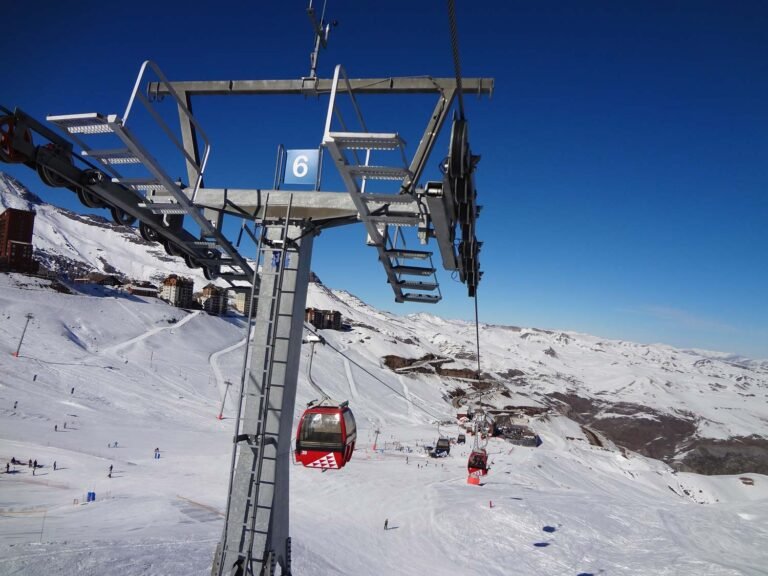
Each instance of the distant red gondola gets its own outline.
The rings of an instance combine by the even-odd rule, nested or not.
[[[341,469],[351,458],[355,447],[356,437],[356,423],[352,412],[348,406],[347,401],[339,405],[315,405],[306,409],[300,420],[297,432],[296,443],[296,459],[306,467],[323,469]]]

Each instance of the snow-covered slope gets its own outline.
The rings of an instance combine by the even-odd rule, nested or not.
[[[576,421],[553,409],[529,423],[544,441],[535,449],[490,439],[492,469],[481,487],[466,484],[467,446],[455,446],[446,460],[428,460],[421,448],[436,438],[435,418],[451,420],[457,410],[447,400],[447,392],[465,386],[475,403],[561,405],[554,395],[571,393],[600,406],[643,403],[648,413],[637,418],[658,434],[662,415],[702,409],[708,414],[703,432],[766,434],[764,372],[665,347],[603,341],[585,335],[493,326],[482,327],[483,372],[502,383],[476,394],[467,380],[449,379],[429,372],[399,373],[384,366],[383,357],[420,358],[429,353],[454,360],[444,367],[473,369],[474,326],[427,315],[400,317],[374,310],[350,294],[312,284],[308,305],[340,310],[350,330],[322,332],[329,345],[317,348],[312,375],[334,398],[349,399],[359,423],[359,446],[352,461],[343,470],[324,474],[297,466],[290,475],[294,574],[477,574],[760,575],[768,564],[768,477],[745,470],[739,475],[709,476],[674,471],[668,465],[616,447],[607,437],[595,447]],[[177,310],[155,300],[132,297],[106,289],[88,294],[61,294],[47,289],[45,281],[17,275],[0,275],[0,461],[37,459],[43,468],[15,465],[15,473],[0,475],[0,574],[206,575],[222,528],[231,445],[233,404],[226,400],[223,421],[217,418],[227,381],[239,382],[245,330],[240,317],[219,318]],[[316,396],[305,375],[309,349],[303,351],[296,416],[303,404]],[[18,358],[13,357],[29,311],[33,314]],[[458,427],[445,424],[442,430],[455,437]],[[96,492],[96,502],[84,504],[87,492]],[[739,391],[757,395],[742,402]],[[378,429],[378,451],[371,450]]]
[[[10,175],[0,172],[0,213],[9,208],[36,211],[33,240],[34,258],[50,270],[78,275],[92,271],[114,274],[135,280],[157,283],[171,273],[180,274],[194,279],[198,288],[208,283],[199,270],[187,268],[181,258],[167,255],[160,244],[147,242],[140,237],[135,228],[117,225],[99,216],[78,214],[69,210],[45,203]]]

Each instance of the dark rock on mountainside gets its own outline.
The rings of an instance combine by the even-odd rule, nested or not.
[[[606,402],[576,395],[556,392],[547,396],[569,417],[583,425],[600,432],[616,444],[649,457],[662,460],[678,470],[710,475],[719,474],[757,473],[768,474],[768,439],[757,436],[731,438],[727,440],[700,438],[697,434],[697,418],[690,412],[677,411],[674,415],[660,412],[645,406],[624,402]]]
[[[768,475],[768,439],[754,435],[747,437],[733,437],[727,440],[699,439],[693,442],[691,448],[679,462],[679,469],[704,474],[738,474],[748,472]]]
[[[405,371],[410,372],[430,374],[436,374],[440,376],[467,379],[477,379],[477,371],[466,368],[445,368],[442,364],[452,363],[454,359],[437,356],[433,354],[427,354],[419,358],[405,358],[394,355],[387,355],[382,358],[383,363],[389,368],[394,371],[403,372]]]

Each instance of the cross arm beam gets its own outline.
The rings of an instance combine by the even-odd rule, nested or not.
[[[273,95],[292,94],[298,95],[331,92],[333,79],[307,79],[289,80],[243,80],[170,82],[174,89],[191,96],[202,95],[246,95],[269,94]],[[456,78],[434,78],[427,76],[418,77],[399,77],[364,79],[350,79],[350,85],[355,94],[408,94],[431,93],[457,89]],[[489,95],[493,92],[494,78],[462,78],[463,92],[468,94]],[[166,95],[169,91],[160,82],[150,82],[147,87],[150,95]],[[338,92],[346,92],[346,86],[339,85]]]
[[[296,192],[276,190],[215,188],[199,188],[194,201],[196,206],[225,212],[236,216],[263,219],[282,217],[291,198],[291,215],[297,219],[310,220],[319,224],[326,220],[345,218],[357,219],[357,211],[348,193],[344,192]],[[267,196],[270,200],[265,214],[265,207]],[[185,192],[190,195],[191,190],[187,188]]]

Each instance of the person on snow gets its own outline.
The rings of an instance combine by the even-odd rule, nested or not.
[[[57,424],[55,424],[54,429],[56,433],[58,429],[58,428]]]
[[[38,466],[36,458],[33,463],[33,467],[35,470]]]
[[[6,466],[6,473],[9,473],[10,471],[10,463],[7,463]]]
[[[57,469],[57,464],[55,460],[53,463],[53,470],[56,471]]]
[[[385,519],[384,525],[384,529],[385,531],[388,530],[388,519]]]

